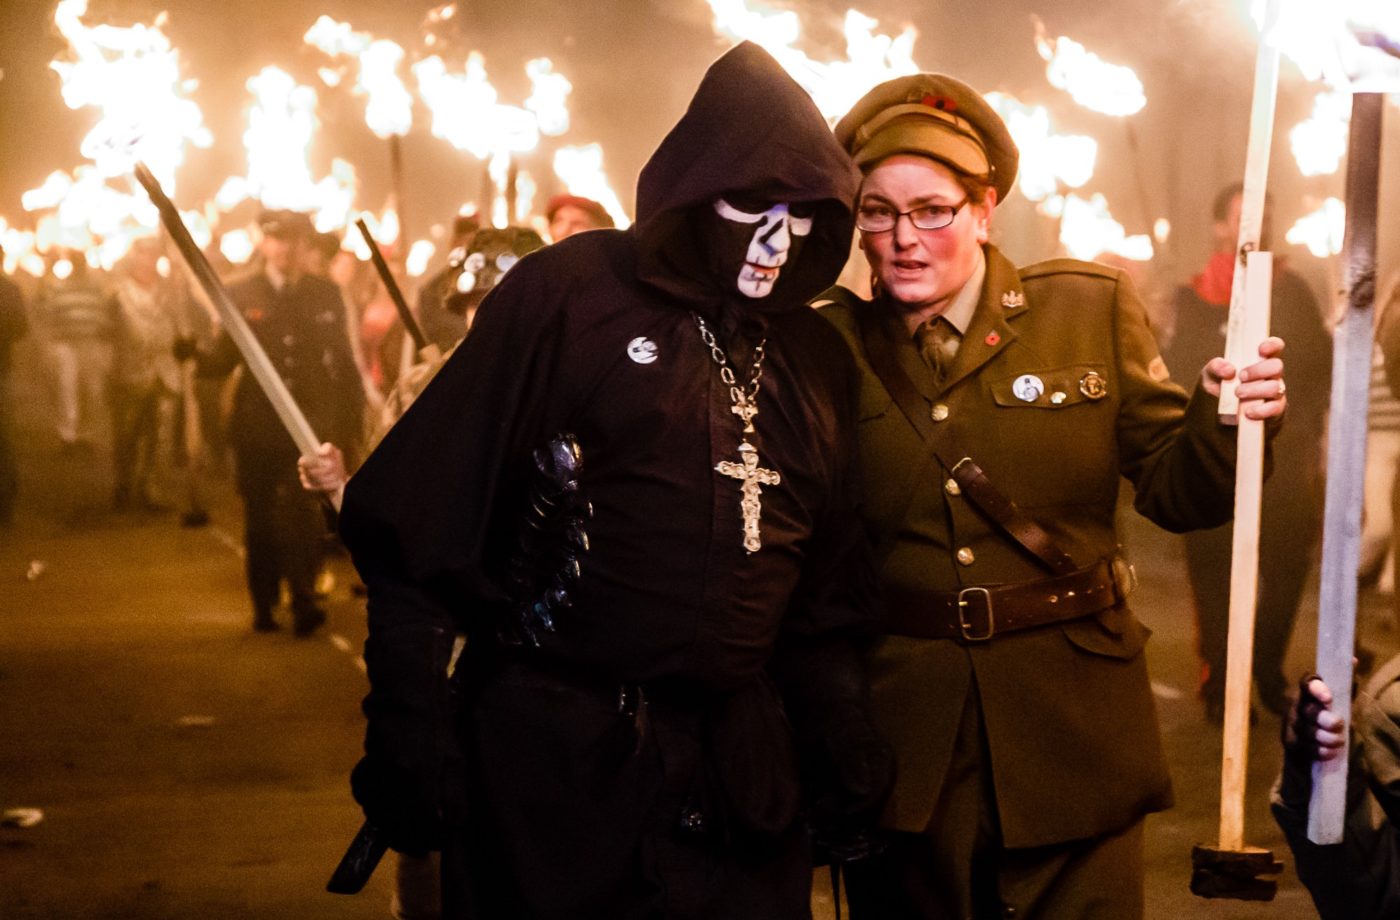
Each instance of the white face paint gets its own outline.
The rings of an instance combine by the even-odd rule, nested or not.
[[[743,264],[738,273],[737,286],[741,293],[751,298],[762,298],[771,293],[782,267],[800,244],[802,239],[811,233],[813,219],[809,217],[795,217],[790,212],[790,204],[776,203],[760,213],[742,210],[721,199],[715,199],[714,206],[716,213],[728,222],[753,227]]]

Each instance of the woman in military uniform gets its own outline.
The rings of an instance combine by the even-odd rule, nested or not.
[[[860,369],[859,430],[865,516],[881,560],[887,631],[871,662],[877,722],[898,752],[898,782],[884,814],[891,846],[847,873],[853,918],[951,917],[1128,918],[1143,914],[1142,818],[1172,803],[1143,649],[1148,633],[1127,607],[1131,569],[1120,559],[1114,521],[1120,474],[1135,486],[1137,510],[1171,531],[1221,524],[1232,509],[1235,431],[1217,421],[1215,396],[1237,370],[1219,357],[1207,364],[1192,396],[1170,381],[1138,296],[1120,270],[1063,258],[1017,269],[987,239],[995,207],[1012,189],[1019,154],[1003,122],[976,91],[949,77],[920,73],[872,89],[835,128],[837,136],[864,172],[856,221],[874,279],[872,302],[835,288],[823,313],[846,337]],[[1276,419],[1285,409],[1280,340],[1260,345],[1260,361],[1239,372],[1243,411],[1251,418]]]

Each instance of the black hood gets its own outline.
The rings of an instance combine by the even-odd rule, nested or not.
[[[815,204],[814,227],[797,258],[784,267],[770,296],[745,303],[765,313],[799,307],[831,285],[847,260],[853,229],[852,208],[860,180],[858,171],[810,97],[766,51],[746,41],[723,55],[709,68],[684,115],[659,146],[639,175],[635,235],[639,254],[638,273],[642,280],[712,315],[723,302],[741,299],[736,290],[703,266],[691,224],[698,210],[729,192],[775,202]]]

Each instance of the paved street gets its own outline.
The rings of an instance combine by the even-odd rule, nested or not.
[[[387,916],[388,873],[379,873],[365,894],[350,899],[323,893],[326,878],[360,819],[345,778],[358,753],[362,728],[358,705],[366,684],[358,659],[365,624],[360,603],[349,591],[350,574],[340,562],[326,630],[312,639],[252,634],[242,585],[238,510],[226,483],[216,483],[211,526],[182,530],[172,513],[111,513],[105,447],[92,456],[61,456],[32,412],[21,426],[33,443],[22,453],[24,485],[18,522],[0,537],[0,809],[39,808],[44,819],[30,828],[0,827],[0,919],[40,918],[377,918]],[[1220,738],[1204,722],[1191,692],[1196,674],[1183,568],[1175,539],[1133,519],[1127,537],[1143,583],[1133,605],[1156,633],[1149,651],[1179,800],[1176,809],[1149,822],[1150,918],[1301,918],[1315,915],[1290,869],[1273,904],[1198,901],[1187,890],[1191,845],[1215,840]],[[1248,839],[1286,857],[1282,841],[1267,814],[1267,789],[1279,765],[1275,726],[1263,720],[1251,743]],[[1367,595],[1362,633],[1383,655],[1398,645],[1380,612],[1383,600]],[[1315,626],[1315,595],[1300,619],[1292,670],[1305,668]],[[818,882],[816,914],[830,916],[830,898]]]

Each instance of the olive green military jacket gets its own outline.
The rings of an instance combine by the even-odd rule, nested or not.
[[[921,394],[938,431],[979,464],[991,482],[1041,525],[1082,568],[1115,555],[1115,510],[1121,475],[1135,485],[1137,510],[1164,528],[1178,531],[1220,524],[1232,514],[1235,430],[1217,423],[1214,400],[1203,392],[1192,398],[1169,380],[1140,300],[1121,271],[1091,263],[1058,259],[1019,270],[990,245],[982,297],[941,389],[919,357],[901,320],[884,301],[866,302],[840,289],[821,312],[845,335],[860,369],[859,449],[865,520],[882,559],[881,580],[889,596],[1044,579],[1048,572],[963,496],[871,368],[862,339],[861,316],[869,310],[895,340],[898,359]],[[871,674],[875,717],[897,751],[898,777],[884,820],[895,829],[920,832],[930,824],[968,693],[975,687],[980,701],[1005,846],[1026,848],[1121,830],[1145,813],[1169,807],[1172,798],[1143,651],[1149,632],[1123,604],[1084,619],[1002,635],[980,643],[888,635],[874,649]]]

